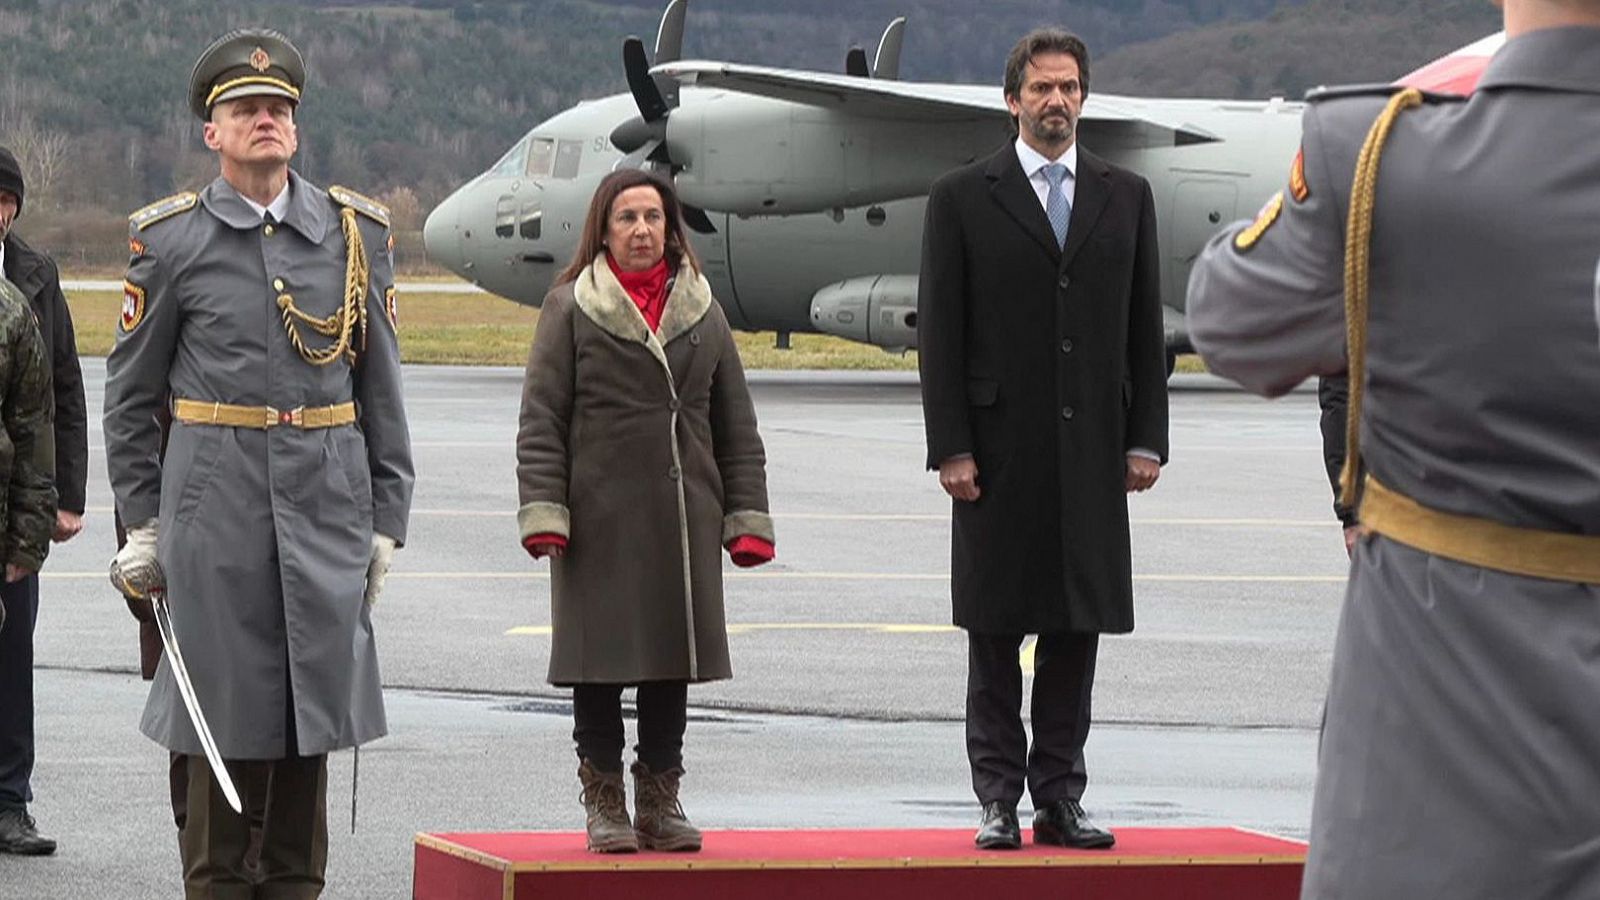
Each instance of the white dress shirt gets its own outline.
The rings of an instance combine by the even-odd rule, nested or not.
[[[281,223],[288,208],[290,196],[288,181],[273,201],[267,206],[263,206],[241,193],[240,197],[259,215],[264,219],[269,212],[275,221]]]
[[[1056,162],[1065,165],[1067,174],[1060,185],[1070,211],[1075,199],[1076,170],[1078,163],[1078,148],[1075,140],[1061,156],[1055,159],[1049,159],[1030,146],[1019,136],[1014,143],[1021,166],[1035,192],[1041,207],[1045,209],[1049,187],[1043,168]]]

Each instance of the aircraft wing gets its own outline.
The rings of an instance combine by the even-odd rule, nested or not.
[[[999,123],[1009,123],[1010,115],[999,87],[894,81],[803,70],[785,69],[721,62],[692,60],[669,62],[652,68],[650,73],[668,76],[686,85],[720,89],[838,111],[863,117],[915,121],[966,121],[992,119]],[[1091,94],[1084,106],[1080,127],[1089,141],[1097,135],[1151,146],[1216,141],[1217,137],[1195,126],[1165,121],[1147,114],[1138,99]]]

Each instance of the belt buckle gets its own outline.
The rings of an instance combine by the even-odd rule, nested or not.
[[[304,428],[304,407],[303,406],[290,410],[280,412],[278,418],[279,424],[291,425],[298,428]]]

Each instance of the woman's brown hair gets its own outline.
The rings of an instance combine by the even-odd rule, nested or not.
[[[609,216],[613,203],[620,194],[634,187],[647,186],[654,188],[660,196],[666,218],[665,248],[664,255],[672,267],[680,269],[686,264],[696,275],[701,272],[700,264],[685,231],[683,214],[675,191],[670,183],[644,170],[627,168],[615,170],[604,177],[597,187],[590,203],[576,253],[566,269],[556,277],[554,284],[564,284],[572,281],[605,250]]]

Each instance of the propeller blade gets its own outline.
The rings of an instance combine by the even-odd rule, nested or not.
[[[859,77],[870,78],[871,74],[864,49],[860,47],[852,47],[847,54],[845,64],[845,72],[849,75]]]
[[[898,17],[889,24],[880,40],[873,67],[873,77],[885,80],[898,80],[901,54],[906,23],[906,17]]]
[[[637,36],[629,36],[623,43],[623,60],[629,89],[645,123],[653,123],[665,117],[670,109],[655,81],[649,74],[649,64],[642,41]]]
[[[659,25],[653,60],[655,65],[681,60],[687,6],[687,0],[672,0],[665,11]],[[663,76],[652,76],[669,110],[678,106],[678,84],[675,79]]]
[[[703,234],[715,234],[717,230],[706,212],[701,208],[685,204],[681,204],[684,217],[684,221],[693,231]]]

